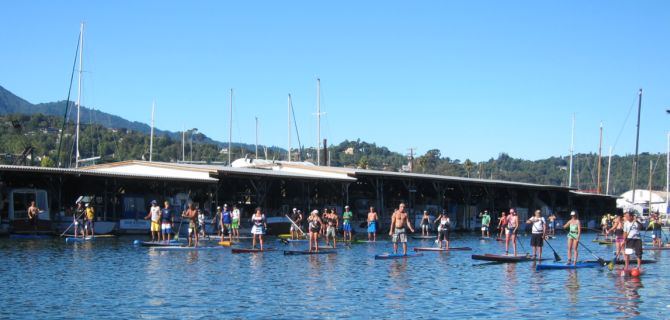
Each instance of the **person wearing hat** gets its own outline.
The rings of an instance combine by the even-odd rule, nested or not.
[[[82,202],[81,201],[77,201],[75,211],[73,216],[74,220],[73,222],[74,226],[74,232],[75,238],[78,236],[79,232],[80,230],[83,238],[84,235],[83,224],[82,225],[81,220],[85,214],[85,209]],[[83,228],[79,229],[79,227],[81,224]]]
[[[490,237],[489,226],[490,228],[491,217],[486,209],[484,212],[479,215],[481,218],[481,231],[482,235],[481,236],[482,238],[486,238]]]
[[[568,260],[566,264],[570,264],[572,260],[573,265],[577,264],[578,254],[578,246],[580,239],[581,234],[581,230],[580,221],[575,211],[570,212],[571,219],[563,226],[564,229],[568,229],[567,237],[568,245]]]
[[[641,262],[643,251],[641,237],[640,233],[642,229],[642,225],[636,218],[634,213],[630,212],[626,212],[624,215],[623,229],[625,242],[624,259],[624,270],[628,270],[629,266],[630,254],[635,253],[637,264],[637,269],[641,271]]]
[[[240,211],[236,205],[234,205],[233,208],[231,216],[232,216],[232,222],[231,226],[232,234],[233,237],[237,237],[239,239],[240,234],[239,236],[240,215]]]
[[[231,229],[232,219],[231,213],[227,204],[224,204],[222,213],[221,214],[220,222],[221,226],[222,238],[227,232],[229,236],[229,239],[232,243],[232,233]]]
[[[532,224],[531,232],[532,232],[530,244],[533,249],[533,254],[532,259],[535,260],[536,259],[541,260],[542,256],[544,240],[546,236],[546,222],[544,216],[543,218],[541,210],[536,210],[533,217],[529,218],[526,222],[528,224]]]
[[[84,228],[85,236],[89,236],[93,237],[94,235],[94,226],[95,212],[94,208],[89,204],[91,203],[86,203],[85,206],[84,224]]]
[[[160,222],[160,216],[161,212],[160,208],[157,204],[157,200],[151,200],[151,207],[148,214],[143,218],[146,220],[151,219],[150,231],[151,233],[152,242],[160,240],[160,233],[161,229]]]
[[[308,224],[309,240],[309,252],[318,252],[318,240],[319,234],[321,229],[322,221],[318,214],[320,212],[317,210],[312,210],[310,215],[307,219]]]
[[[352,228],[351,221],[353,217],[353,214],[350,210],[350,208],[347,204],[343,213],[343,223],[344,241],[348,241],[351,242],[352,240]]]
[[[303,217],[301,213],[297,208],[293,208],[292,212],[291,219],[293,222],[290,227],[291,239],[295,240],[300,238],[300,224],[302,223]]]

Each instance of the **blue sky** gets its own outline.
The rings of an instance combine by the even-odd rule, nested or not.
[[[291,92],[303,145],[312,146],[316,144],[316,77],[322,78],[322,136],[332,142],[358,138],[402,152],[414,146],[421,155],[434,147],[450,158],[484,160],[504,152],[516,157],[536,159],[569,153],[571,117],[576,114],[576,152],[597,152],[599,123],[604,125],[604,151],[613,145],[617,154],[634,153],[635,111],[638,88],[644,88],[640,150],[665,153],[669,119],[664,110],[670,107],[670,2],[660,1],[210,1],[3,1],[0,7],[0,85],[33,103],[65,99],[80,20],[86,23],[84,55],[85,78],[83,104],[136,121],[149,122],[151,103],[155,98],[157,106],[156,127],[173,131],[196,127],[209,136],[226,142],[228,138],[228,104],[230,87],[235,89],[233,140],[254,143],[254,116],[260,119],[260,143],[287,146],[287,94]]]

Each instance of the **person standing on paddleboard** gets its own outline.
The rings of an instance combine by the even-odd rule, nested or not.
[[[407,243],[406,226],[411,232],[415,232],[409,221],[408,215],[405,211],[405,204],[401,203],[398,208],[393,214],[391,218],[391,222],[390,227],[389,236],[392,236],[393,248],[394,254],[397,254],[398,248],[398,242],[401,242],[403,246],[403,255],[407,255]]]
[[[156,200],[152,200],[150,209],[148,214],[144,218],[144,220],[151,220],[150,229],[151,236],[152,242],[160,240],[160,208],[157,204]]]
[[[564,229],[568,229],[567,240],[568,259],[566,264],[570,264],[572,260],[573,265],[576,265],[578,258],[579,253],[578,248],[579,243],[581,234],[581,224],[575,211],[570,212],[571,219],[563,226]]]
[[[318,210],[313,210],[310,215],[307,219],[308,224],[309,240],[309,252],[314,252],[314,251],[318,252],[318,238],[321,228],[322,222],[318,214]]]
[[[376,241],[376,236],[377,226],[378,216],[374,207],[371,206],[367,218],[367,223],[368,241]]]
[[[503,211],[502,213],[501,211],[501,216],[499,217],[499,221],[498,225],[499,233],[497,239],[502,239],[502,237],[507,227],[507,213]]]
[[[659,248],[663,246],[662,241],[662,228],[663,224],[659,218],[658,213],[652,213],[651,215],[650,222],[647,228],[648,231],[648,229],[652,229],[652,245]]]
[[[347,204],[346,206],[342,216],[343,222],[343,235],[345,243],[347,241],[351,242],[352,240],[352,228],[351,221],[353,217],[353,213],[351,212],[350,208]]]
[[[549,235],[553,237],[555,234],[556,215],[553,213],[551,213],[548,218]]]
[[[232,225],[232,217],[231,213],[227,204],[223,204],[223,209],[221,215],[221,220],[220,222],[222,226],[222,240],[226,233],[227,233],[231,242],[233,241],[232,238],[231,223]]]
[[[641,271],[641,261],[643,252],[642,247],[642,243],[640,233],[641,228],[641,224],[636,218],[634,214],[630,212],[624,212],[624,220],[623,229],[625,241],[624,262],[624,270],[628,270],[629,266],[629,261],[630,255],[634,252],[636,256],[637,264],[637,269]]]
[[[451,222],[448,214],[445,209],[435,220],[438,224],[438,235],[437,240],[439,243],[440,249],[443,249],[443,243],[445,244],[444,249],[449,249],[449,235],[451,227]]]
[[[240,211],[236,205],[233,206],[232,215],[232,222],[231,227],[233,235],[233,237],[237,237],[239,239],[240,213]]]
[[[182,214],[182,218],[186,218],[189,220],[188,237],[188,245],[190,248],[193,244],[197,248],[199,240],[198,229],[197,224],[198,212],[195,208],[193,203],[188,203],[188,209]],[[195,240],[192,239],[195,237]]]
[[[78,236],[79,232],[79,226],[82,225],[81,233],[83,238],[84,234],[83,225],[81,224],[81,220],[83,216],[85,213],[85,209],[82,202],[78,201],[76,205],[75,211],[73,216],[74,222],[73,220],[74,228],[74,234],[75,238]]]
[[[299,229],[298,228],[302,222],[303,218],[301,213],[297,208],[293,208],[291,218],[295,224],[291,224],[290,228],[291,238],[293,240],[299,239],[300,237]]]
[[[429,235],[430,221],[430,217],[428,211],[424,211],[423,214],[420,226],[421,226],[422,232],[422,236],[427,236]]]
[[[260,244],[260,249],[263,250],[263,236],[267,227],[265,215],[261,213],[261,208],[257,207],[255,210],[255,214],[251,218],[253,226],[252,229],[252,248],[255,248],[256,244],[257,238]]]
[[[512,241],[513,251],[514,256],[518,255],[517,254],[517,235],[519,224],[518,217],[514,208],[511,208],[508,216],[507,217],[507,224],[505,232],[506,233],[505,244],[505,251],[506,255],[509,254],[509,246],[510,240]]]
[[[623,223],[621,217],[615,214],[612,227],[609,230],[609,232],[614,234],[616,247],[616,252],[614,260],[618,260],[622,253],[625,239],[624,240]]]
[[[85,207],[84,224],[84,228],[85,236],[94,236],[94,227],[95,215],[95,211],[91,204],[86,202]]]
[[[482,238],[485,238],[490,237],[489,226],[490,228],[491,217],[486,209],[484,212],[479,215],[481,218],[481,226]]]
[[[334,209],[326,209],[326,218],[325,223],[327,224],[326,235],[326,245],[329,245],[329,241],[332,236],[333,245],[332,243],[333,248],[336,248],[336,231],[339,225],[339,219]]]
[[[161,222],[162,240],[168,243],[171,239],[172,230],[173,222],[173,218],[169,202],[164,200],[164,207],[161,211]]]
[[[533,249],[533,254],[532,259],[535,260],[535,259],[540,260],[542,259],[543,243],[546,236],[546,222],[544,218],[541,213],[541,210],[536,210],[533,217],[529,218],[526,222],[528,224],[532,224],[532,232],[530,244]]]

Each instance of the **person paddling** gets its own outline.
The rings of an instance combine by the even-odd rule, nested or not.
[[[378,216],[374,207],[371,206],[367,217],[367,221],[368,229],[367,227],[368,237],[368,241],[376,241],[376,236],[377,226]]]
[[[449,249],[449,236],[451,227],[451,223],[450,219],[446,210],[444,210],[435,220],[438,224],[438,235],[437,240],[439,243],[440,249]],[[444,243],[444,248],[443,246]]]
[[[513,253],[515,257],[517,254],[517,235],[519,224],[518,217],[514,208],[511,208],[506,220],[507,224],[505,232],[506,233],[505,244],[505,253],[509,255],[509,244],[512,240],[513,249]]]
[[[221,215],[221,220],[220,222],[222,226],[222,240],[226,233],[227,233],[229,237],[229,241],[232,242],[233,240],[232,238],[233,236],[231,228],[232,220],[232,215],[227,204],[224,204],[223,207]]]
[[[75,238],[78,236],[80,230],[83,238],[84,237],[84,233],[83,224],[81,225],[81,229],[79,229],[80,224],[81,224],[81,220],[85,214],[85,209],[82,202],[78,201],[76,204],[77,206],[73,217],[74,219],[73,223],[74,225],[74,232]]]
[[[389,236],[392,236],[393,248],[394,255],[398,253],[398,242],[401,242],[403,246],[403,255],[407,255],[407,243],[406,226],[412,233],[414,230],[409,222],[408,215],[405,211],[405,204],[401,203],[398,208],[393,214],[391,218],[391,222],[390,227]]]
[[[578,258],[579,253],[578,248],[579,243],[581,234],[581,228],[580,221],[575,211],[570,212],[571,219],[563,226],[564,229],[568,229],[567,240],[568,259],[566,264],[570,264],[572,260],[572,265],[576,265]]]
[[[480,213],[481,221],[481,236],[482,238],[486,238],[490,237],[489,226],[490,228],[491,217],[486,209],[484,212]]]
[[[291,237],[292,241],[300,238],[300,231],[299,227],[302,223],[303,217],[301,213],[297,208],[293,208],[291,218],[295,224],[291,224],[290,229]]]
[[[526,222],[528,224],[532,224],[532,232],[530,244],[533,249],[533,254],[532,259],[541,260],[542,256],[543,246],[544,240],[546,236],[546,223],[544,218],[541,214],[541,210],[536,210],[533,217],[529,218]]]
[[[160,208],[157,204],[156,200],[152,200],[150,209],[148,214],[143,218],[146,220],[151,219],[150,230],[152,242],[160,240]]]
[[[429,236],[430,221],[430,217],[428,211],[424,211],[423,214],[420,226],[421,226],[422,232],[422,236]]]
[[[318,210],[313,210],[310,215],[307,219],[308,224],[309,240],[309,252],[318,252],[318,239],[322,223],[321,219],[318,215]]]
[[[642,229],[640,222],[636,218],[634,214],[630,212],[626,212],[624,215],[625,222],[624,220],[623,228],[625,243],[626,250],[631,249],[635,253],[637,262],[637,269],[641,271],[641,261],[643,252],[642,247],[642,243],[640,234],[640,230]],[[624,270],[628,270],[629,264],[630,254],[624,251]]]
[[[252,231],[252,248],[255,248],[256,244],[256,240],[258,239],[260,245],[260,249],[263,250],[263,236],[267,228],[266,219],[264,215],[261,211],[261,207],[257,207],[254,214],[251,219],[253,224]]]
[[[188,203],[188,209],[182,214],[182,218],[186,218],[189,220],[188,237],[188,245],[190,248],[193,244],[196,248],[198,245],[199,239],[197,219],[198,217],[198,212],[195,208],[193,203]]]

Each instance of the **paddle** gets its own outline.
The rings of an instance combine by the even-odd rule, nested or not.
[[[599,263],[604,266],[606,265],[606,264],[605,260],[598,256],[593,253],[593,251],[592,251],[580,241],[577,242],[584,248],[592,255],[596,258],[597,258],[598,263]]]
[[[544,243],[546,243],[551,249],[553,251],[555,262],[561,261],[561,258],[553,247],[549,242],[545,240]]]
[[[522,241],[519,241],[518,236],[519,235],[515,236],[515,241],[519,243],[522,249],[526,254],[527,255],[529,255],[529,253],[525,248],[525,247],[522,243]]]
[[[75,221],[76,221],[82,218],[85,213],[85,210],[81,215],[72,222],[68,227],[60,236],[61,237],[63,237],[67,231],[69,231],[70,228],[74,225]],[[76,233],[75,236],[76,238]]]
[[[292,226],[294,226],[299,230],[303,237],[304,235],[305,237],[305,234],[299,226],[287,215],[284,216],[294,225]]]
[[[174,237],[173,239],[176,241],[180,240],[179,239],[179,236],[181,227],[183,220],[183,216],[180,220],[179,226],[177,232]]]

